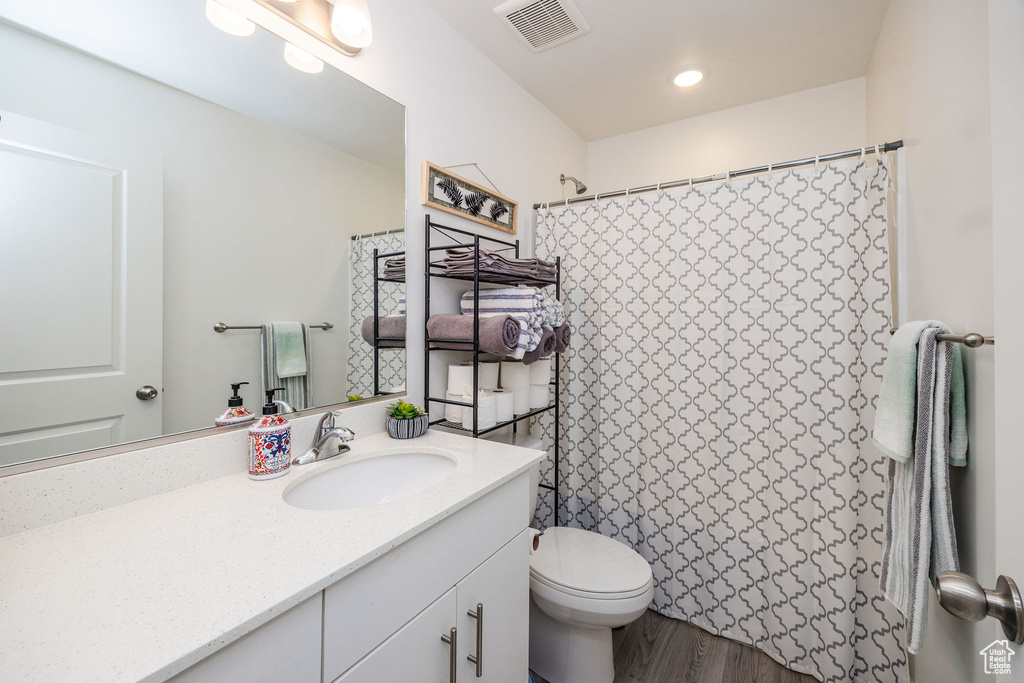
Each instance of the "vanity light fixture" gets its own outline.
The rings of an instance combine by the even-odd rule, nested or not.
[[[682,68],[675,73],[672,78],[672,83],[677,86],[682,87],[689,87],[697,84],[703,79],[707,71],[705,67],[697,65],[690,65]]]
[[[366,0],[333,0],[334,8],[332,13],[331,30],[335,37],[347,45],[358,48],[367,47],[372,41],[372,25]]]
[[[323,70],[323,60],[334,63],[329,54],[322,49],[324,45],[345,56],[354,56],[372,42],[372,23],[366,0],[207,0],[206,9],[207,16],[212,23],[226,32],[239,36],[252,34],[257,23],[286,41],[285,57],[289,64],[300,70],[315,74]]]
[[[313,74],[322,72],[324,67],[323,61],[316,57],[290,43],[286,42],[284,50],[284,57],[287,63],[296,69],[303,72]]]
[[[234,36],[247,36],[253,34],[255,30],[255,24],[234,11],[226,7],[215,0],[207,0],[205,9],[208,20],[216,27]]]

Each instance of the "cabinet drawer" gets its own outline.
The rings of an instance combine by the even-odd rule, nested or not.
[[[352,666],[376,646],[394,633],[523,530],[529,504],[528,474],[523,474],[399,546],[324,591],[323,648],[323,679],[331,682]]]

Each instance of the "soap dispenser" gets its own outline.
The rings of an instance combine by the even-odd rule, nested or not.
[[[239,395],[240,386],[249,384],[249,382],[231,383],[233,394],[228,400],[228,409],[215,419],[215,426],[221,426],[241,424],[253,421],[257,418],[253,413],[243,406],[243,400]]]
[[[284,475],[290,467],[290,425],[288,421],[277,414],[278,408],[274,401],[274,394],[284,388],[276,388],[265,391],[266,401],[262,409],[262,417],[249,428],[249,463],[248,470],[250,479],[257,480],[270,479]]]

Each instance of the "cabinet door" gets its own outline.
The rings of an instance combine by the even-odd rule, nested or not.
[[[466,577],[456,586],[458,618],[457,622],[459,658],[458,680],[464,683],[470,681],[493,682],[515,682],[527,680],[528,663],[529,607],[529,546],[533,533],[526,529]],[[482,605],[482,618],[469,616],[471,612],[475,614]],[[469,657],[479,658],[479,667]]]
[[[376,648],[335,681],[335,683],[377,683],[409,681],[420,683],[449,683],[452,679],[450,675],[451,650],[449,645],[442,641],[442,636],[447,636],[455,623],[456,595],[453,587],[402,628]]]

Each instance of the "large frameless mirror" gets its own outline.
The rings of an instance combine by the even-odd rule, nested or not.
[[[232,35],[212,25],[203,2],[141,3],[99,0],[80,7],[67,1],[43,8],[30,3],[0,3],[0,249],[3,255],[0,339],[0,474],[68,454],[209,427],[228,409],[234,383],[246,408],[258,414],[267,388],[283,387],[275,396],[284,413],[405,391],[405,348],[374,349],[362,334],[367,316],[396,314],[404,299],[404,269],[395,265],[405,250],[405,108],[329,65],[300,70],[284,41],[256,26],[246,35]],[[375,249],[380,272],[391,276],[373,279]]]

